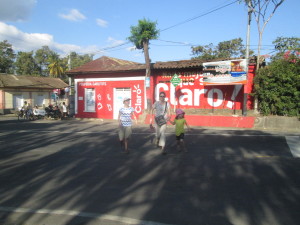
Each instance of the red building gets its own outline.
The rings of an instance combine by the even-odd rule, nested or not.
[[[187,109],[231,109],[242,110],[245,93],[251,93],[253,85],[254,66],[249,67],[248,75],[246,75],[245,62],[243,59],[212,62],[204,62],[200,60],[189,60],[166,62],[159,62],[152,64],[151,76],[150,80],[145,80],[145,64],[137,63],[104,56],[67,72],[68,76],[74,81],[75,97],[75,116],[79,118],[92,118],[117,119],[119,108],[123,105],[122,100],[125,96],[131,98],[131,106],[134,107],[137,115],[141,115],[146,107],[146,96],[145,92],[146,86],[150,86],[150,92],[153,102],[158,99],[159,92],[164,91],[167,95],[167,100],[171,103],[172,107]],[[175,73],[182,80],[176,87],[170,82]],[[253,103],[253,99],[247,96],[247,109],[252,109]]]

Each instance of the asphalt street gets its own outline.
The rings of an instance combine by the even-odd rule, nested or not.
[[[164,225],[168,224],[177,225],[298,225],[300,220],[300,160],[299,156],[300,134],[281,131],[270,131],[235,129],[218,129],[195,127],[192,132],[187,133],[185,139],[189,153],[178,153],[175,148],[174,128],[171,124],[167,130],[167,155],[162,155],[154,143],[154,133],[145,125],[134,126],[130,145],[130,154],[122,153],[117,136],[117,123],[113,121],[87,120],[41,120],[30,122],[19,122],[14,119],[0,120],[0,224],[11,225],[73,225],[78,224],[99,225],[120,225],[131,224]]]

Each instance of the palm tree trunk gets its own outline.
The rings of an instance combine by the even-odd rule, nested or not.
[[[149,41],[147,40],[146,39],[143,43],[143,47],[145,60],[146,66],[146,71],[145,78],[148,79],[146,78],[150,79],[151,73],[151,64],[149,54]],[[148,113],[151,109],[152,105],[152,100],[150,91],[150,87],[146,87],[146,93],[147,103],[147,107]]]

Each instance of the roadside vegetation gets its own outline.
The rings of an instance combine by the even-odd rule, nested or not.
[[[293,38],[279,37],[274,42],[277,54],[272,57],[270,62],[266,66],[259,69],[255,77],[255,93],[252,94],[257,97],[259,105],[258,105],[260,113],[264,115],[296,116],[300,119],[300,42],[300,38]]]

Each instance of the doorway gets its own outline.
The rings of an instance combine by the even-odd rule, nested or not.
[[[118,119],[119,110],[123,105],[123,100],[126,96],[127,97],[131,98],[131,89],[129,88],[115,88],[114,91],[113,111],[113,119]]]

